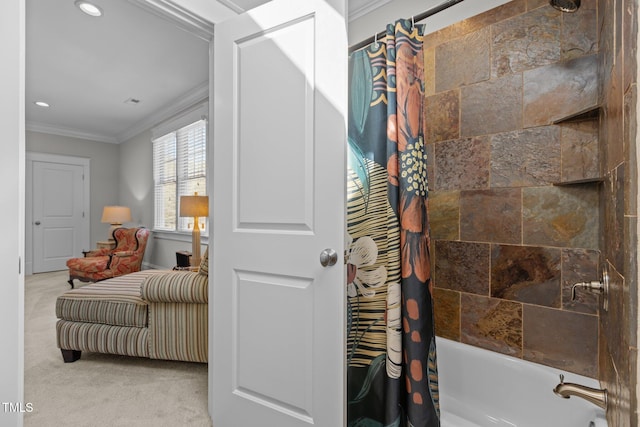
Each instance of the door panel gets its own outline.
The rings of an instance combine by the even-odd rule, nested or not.
[[[275,0],[230,20],[217,24],[214,37],[213,210],[212,332],[210,383],[212,419],[217,427],[241,425],[316,426],[337,427],[344,423],[344,379],[345,281],[343,260],[323,269],[318,258],[325,247],[344,254],[345,207],[346,87],[347,50],[343,3],[337,9],[324,1]]]
[[[79,165],[54,163],[34,161],[33,166],[33,267],[34,273],[62,270],[66,269],[66,261],[70,258],[81,255],[83,238],[82,229],[84,198],[83,191],[83,176],[84,168]]]

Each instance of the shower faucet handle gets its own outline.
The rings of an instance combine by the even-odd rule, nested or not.
[[[579,287],[590,291],[601,292],[603,291],[603,283],[600,281],[593,281],[589,282],[582,282],[576,283],[572,286],[571,301],[575,300],[576,296],[576,288]]]
[[[606,264],[603,267],[602,278],[600,281],[580,282],[574,284],[571,289],[571,299],[573,302],[576,298],[576,289],[579,288],[602,294],[603,298],[603,308],[606,312],[608,308],[609,278],[608,271]]]

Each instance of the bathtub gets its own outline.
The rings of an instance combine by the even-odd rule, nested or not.
[[[564,399],[554,394],[553,389],[559,382],[559,374],[565,374],[565,382],[571,382],[599,389],[599,383],[593,379],[456,342],[438,337],[436,341],[439,379],[441,418],[441,427],[506,426],[531,427],[607,427],[603,409],[577,397]]]

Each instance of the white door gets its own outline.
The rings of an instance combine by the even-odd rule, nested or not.
[[[215,427],[249,426],[290,427],[299,426],[342,427],[345,402],[345,280],[344,265],[345,199],[346,93],[347,50],[344,0],[330,2],[323,0],[275,0],[215,26],[214,43],[213,199],[213,263],[210,291],[212,341],[210,371],[210,410]],[[319,254],[328,247],[339,253],[336,265],[322,267]]]
[[[65,270],[67,259],[74,257],[81,256],[83,237],[82,233],[83,225],[84,188],[83,177],[84,167],[79,165],[33,161],[33,225],[33,273],[52,271]]]

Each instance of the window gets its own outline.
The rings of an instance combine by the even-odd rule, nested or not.
[[[154,199],[154,230],[167,231],[189,232],[193,226],[193,218],[178,217],[180,195],[206,195],[206,159],[207,123],[206,118],[192,113],[172,122],[181,126],[177,130],[166,132],[171,123],[154,130],[153,147]],[[204,235],[209,227],[203,227],[206,217],[199,220]]]

